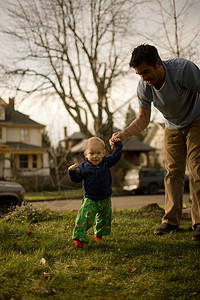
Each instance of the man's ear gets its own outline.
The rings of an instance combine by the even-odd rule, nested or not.
[[[162,64],[162,62],[160,58],[157,58],[156,64],[157,66],[161,66]]]
[[[87,154],[85,150],[84,152],[84,156],[87,157]]]

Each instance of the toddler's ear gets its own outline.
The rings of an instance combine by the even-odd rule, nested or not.
[[[106,150],[104,150],[103,154],[105,157],[106,153]]]

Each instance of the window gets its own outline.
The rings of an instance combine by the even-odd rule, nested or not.
[[[37,168],[37,155],[32,155],[32,168]]]
[[[28,168],[28,155],[20,155],[19,158],[19,164],[20,168]]]
[[[22,129],[21,130],[21,141],[28,141],[29,139],[29,133],[28,129],[24,128]]]
[[[5,120],[5,110],[1,105],[0,108],[0,120]]]

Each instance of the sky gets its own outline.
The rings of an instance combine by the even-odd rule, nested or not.
[[[32,98],[23,102],[16,102],[15,109],[30,116],[34,120],[45,125],[53,143],[53,144],[57,144],[58,141],[64,139],[64,128],[66,125],[68,135],[70,135],[74,132],[79,130],[79,128],[67,113],[61,102],[49,101],[45,103],[41,104],[40,101]],[[123,98],[124,92],[131,96],[135,95],[134,100],[130,102],[133,108],[137,111],[138,107],[136,99],[136,89],[139,78],[132,71],[131,76],[123,81],[123,82],[118,91],[119,96],[122,100],[122,107],[116,114],[115,122],[115,126],[122,129],[124,125],[124,119],[127,109],[128,104],[123,106]],[[191,17],[191,26],[199,21],[200,9],[200,0],[199,0],[198,5],[191,9],[190,15]],[[8,102],[9,97],[14,97],[17,99],[18,95],[14,92],[6,91],[0,88],[0,97]],[[7,21],[6,17],[3,13],[3,9],[1,9],[5,2],[4,0],[0,0],[0,23],[5,25]],[[7,45],[2,39],[2,35],[0,35],[1,40],[1,44],[0,53],[2,60],[7,50]],[[164,122],[164,120],[160,113],[154,108],[152,116],[159,122]],[[141,37],[141,43],[145,42]],[[121,87],[123,85],[123,90]]]

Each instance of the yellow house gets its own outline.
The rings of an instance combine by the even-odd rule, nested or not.
[[[41,133],[45,126],[32,120],[26,115],[19,112],[14,109],[14,98],[10,98],[8,104],[0,98],[0,178],[2,179],[11,180],[19,177],[36,176],[48,176],[50,173],[48,154],[47,149],[42,147],[42,142]]]

